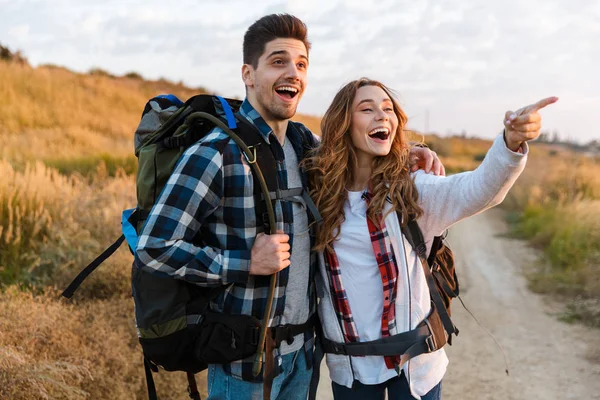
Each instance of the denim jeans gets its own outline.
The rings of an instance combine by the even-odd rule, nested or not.
[[[386,389],[389,400],[414,400],[415,398],[411,395],[409,386],[404,374],[402,372],[401,376],[393,378],[380,384],[372,385],[366,385],[356,381],[352,389],[346,387],[332,382],[333,395],[335,400],[363,400],[367,399],[380,400],[384,400]],[[421,396],[421,400],[441,400],[441,389],[442,381],[425,395]]]
[[[272,400],[278,399],[283,400],[306,400],[312,373],[312,369],[307,369],[305,352],[303,347],[296,352],[282,356],[282,362],[283,372],[274,378],[271,395]],[[257,383],[247,382],[232,376],[225,373],[221,365],[209,365],[207,381],[208,385],[208,400],[262,400],[263,392],[263,383]]]

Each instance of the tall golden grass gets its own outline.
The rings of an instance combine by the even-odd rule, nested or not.
[[[18,170],[5,160],[0,160],[0,174],[3,178],[0,182],[0,242],[4,250],[0,255],[1,275],[5,283],[64,283],[64,275],[71,275],[74,268],[82,265],[105,246],[108,241],[119,236],[120,223],[119,214],[122,209],[135,205],[134,176],[121,174],[111,179],[102,167],[98,169],[91,183],[77,175],[65,176],[39,162],[26,165],[23,171]]]
[[[134,325],[131,319],[133,311],[131,302],[128,298],[77,302],[71,303],[58,301],[59,291],[47,290],[36,295],[11,288],[5,289],[0,298],[0,307],[2,314],[0,320],[0,398],[15,400],[50,399],[142,399],[147,395],[141,353],[138,349]],[[155,373],[157,389],[161,399],[187,399],[185,373]]]
[[[99,398],[123,399],[142,398],[146,395],[143,368],[133,320],[133,306],[130,296],[130,275],[131,255],[123,248],[101,266],[78,291],[74,302],[60,300],[60,292],[77,272],[120,235],[120,211],[135,204],[134,177],[120,172],[111,178],[101,166],[95,173],[91,182],[77,175],[65,176],[39,162],[27,165],[23,172],[16,171],[7,161],[0,161],[0,175],[4,177],[0,182],[0,243],[3,250],[0,254],[1,276],[4,283],[0,301],[0,398],[21,399],[76,399]],[[163,399],[184,399],[186,384],[183,374],[163,374],[157,376],[157,387]],[[22,291],[24,284],[31,290]]]
[[[600,327],[600,159],[587,157],[580,154],[558,149],[549,145],[533,145],[528,166],[512,191],[508,200],[510,208],[520,211],[515,226],[515,233],[531,240],[533,244],[543,250],[548,262],[539,266],[538,270],[530,276],[532,280],[532,288],[541,292],[562,294],[589,299],[589,304],[595,311],[588,315],[587,322]]]

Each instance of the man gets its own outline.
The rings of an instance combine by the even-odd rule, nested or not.
[[[186,151],[147,220],[138,242],[137,257],[140,262],[151,268],[204,287],[227,287],[210,305],[212,311],[236,315],[243,314],[263,319],[270,275],[278,275],[269,327],[294,326],[287,338],[280,343],[275,351],[275,369],[278,374],[273,381],[271,398],[290,399],[306,399],[311,373],[313,333],[309,318],[315,313],[315,297],[311,274],[315,267],[315,258],[310,249],[309,220],[303,200],[297,197],[288,201],[277,201],[275,208],[278,234],[269,235],[261,233],[261,221],[256,221],[252,172],[238,146],[218,127]],[[250,26],[244,37],[242,77],[248,94],[238,113],[259,130],[266,146],[270,146],[277,160],[280,189],[306,187],[307,179],[300,165],[305,149],[316,144],[313,135],[301,124],[290,121],[306,88],[310,45],[305,24],[294,16],[285,15],[267,15]],[[210,365],[208,373],[209,399],[247,399],[262,398],[262,374],[255,378],[252,373],[253,356],[243,360],[224,365]],[[416,149],[415,153],[428,170],[435,160],[434,170],[442,167],[427,149]],[[195,240],[199,234],[202,240],[199,246]]]

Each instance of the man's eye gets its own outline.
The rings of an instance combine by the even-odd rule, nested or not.
[[[304,69],[308,66],[304,63],[298,63],[298,67],[302,69]]]
[[[282,65],[284,63],[283,60],[281,60],[277,59],[279,60],[274,60],[273,63],[275,64]]]

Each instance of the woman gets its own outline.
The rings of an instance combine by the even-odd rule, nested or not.
[[[420,171],[411,176],[407,142],[404,132],[407,118],[387,88],[381,83],[363,78],[349,83],[338,92],[322,121],[322,142],[307,164],[313,190],[311,194],[324,220],[318,229],[316,248],[319,252],[320,270],[317,276],[319,311],[325,337],[335,343],[367,342],[413,330],[422,325],[431,312],[430,294],[419,258],[403,235],[398,215],[406,222],[410,216],[416,217],[429,251],[433,237],[439,235],[454,223],[500,203],[525,166],[527,150],[526,141],[538,137],[540,126],[539,109],[558,100],[550,97],[514,113],[506,113],[505,135],[497,138],[483,163],[474,171],[446,177],[435,176]],[[413,357],[407,363],[394,356],[349,356],[337,354],[326,354],[335,399],[383,399],[386,391],[389,399],[416,399],[432,400],[441,398],[441,383],[448,361],[443,348]]]

